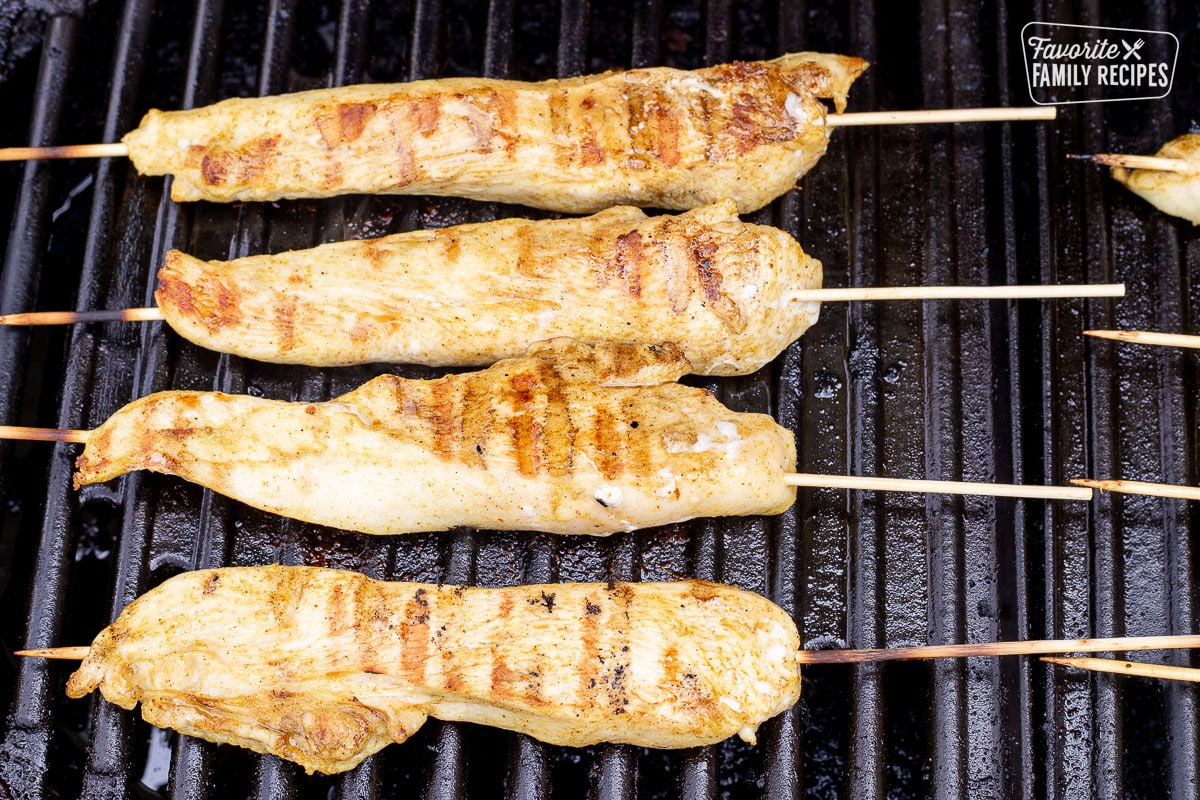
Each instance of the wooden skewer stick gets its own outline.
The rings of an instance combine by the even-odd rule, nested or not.
[[[811,650],[798,652],[798,662],[802,664],[854,663],[992,656],[1035,655],[1045,653],[1132,651],[1186,648],[1200,648],[1200,635],[1168,635],[1164,636],[1020,641],[855,650]]]
[[[813,488],[829,488],[992,496],[1086,501],[1092,498],[1092,489],[1075,487],[999,484],[980,482],[958,482],[790,473],[783,476],[784,482],[789,485]],[[86,443],[91,431],[81,430],[0,426],[0,439],[81,443]]]
[[[1190,500],[1200,500],[1200,487],[1124,480],[1072,479],[1070,483],[1097,490],[1128,494],[1134,494]]]
[[[826,117],[826,124],[832,127],[1012,121],[1035,120],[1051,120],[1056,118],[1056,107],[999,107],[991,108],[939,109],[831,114]],[[0,161],[15,161],[41,159],[124,157],[129,154],[125,144],[117,142],[91,144],[33,147],[18,147],[0,148]]]
[[[951,300],[996,299],[1006,300],[1071,298],[1082,297],[1123,297],[1125,293],[1125,284],[1112,284],[959,286],[915,286],[893,287],[832,288],[797,290],[788,294],[789,299],[801,301],[837,302],[848,301],[928,300],[940,299]]]
[[[1057,115],[1057,108],[1052,106],[1034,106],[1030,107],[1005,107],[865,112],[827,115],[827,124],[832,127],[923,124],[985,122],[1053,120]]]
[[[86,443],[91,432],[86,430],[43,428],[16,426],[0,426],[0,439],[34,441]]]
[[[0,325],[12,326],[25,325],[50,325],[107,322],[159,321],[164,319],[161,309],[154,307],[79,312],[70,311],[29,312],[0,315]]]
[[[795,291],[788,296],[800,302],[828,302],[901,300],[1046,299],[1088,297],[1122,297],[1125,293],[1125,284],[1084,284],[1076,285],[932,286],[837,288],[827,288]],[[165,319],[161,309],[152,307],[81,312],[65,311],[18,313],[0,316],[0,326],[73,324],[107,322],[159,321]]]
[[[978,495],[1040,499],[1088,501],[1092,498],[1092,490],[1077,487],[1003,484],[989,483],[902,479],[858,476],[844,476],[795,473],[784,475],[784,481],[789,485],[810,488],[825,488],[965,495]]]
[[[1083,334],[1094,337],[1132,343],[1169,346],[1200,349],[1200,336],[1193,335],[1127,330],[1087,330]]]
[[[17,651],[13,654],[18,656],[65,660],[83,660],[89,653],[91,647],[85,646],[50,648]]]
[[[1018,641],[876,649],[840,650],[801,650],[796,654],[797,664],[810,664],[872,663],[902,660],[922,660],[973,657],[1026,655],[1077,652],[1123,652],[1185,648],[1200,648],[1200,635],[1169,635],[1164,636]],[[81,646],[20,651],[15,653],[20,656],[73,660],[85,658],[90,648]]]
[[[1128,661],[1107,658],[1065,657],[1042,657],[1041,660],[1049,663],[1097,672],[1103,672],[1200,683],[1200,669],[1167,665]]]
[[[1070,159],[1085,160],[1102,165],[1113,166],[1122,166],[1127,168],[1156,170],[1184,174],[1193,174],[1198,171],[1197,166],[1182,159],[1126,154],[1093,154],[1091,155],[1067,155]]]
[[[1087,501],[1092,498],[1092,489],[1076,487],[1000,484],[981,482],[960,482],[811,474],[807,473],[789,473],[782,477],[787,485],[811,488],[826,488],[989,496],[1060,500],[1074,500]],[[86,443],[91,432],[86,430],[39,428],[15,426],[0,426],[0,439],[81,443]]]
[[[74,145],[34,147],[18,147],[0,148],[0,161],[9,161],[84,158],[123,157],[128,155],[127,147],[122,143],[105,143]]]

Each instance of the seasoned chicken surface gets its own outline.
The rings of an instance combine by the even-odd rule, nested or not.
[[[765,62],[736,63],[692,71],[652,68],[536,83],[474,78],[443,79],[391,85],[363,85],[261,98],[232,98],[202,109],[170,112],[151,111],[123,141],[136,168],[143,174],[174,174],[173,200],[269,200],[357,193],[432,194],[508,202],[567,212],[592,213],[617,204],[685,210],[729,197],[745,212],[760,208],[788,190],[821,158],[828,143],[824,98],[843,108],[850,85],[868,65],[858,58],[802,52]]]
[[[819,303],[796,301],[793,292],[821,286],[821,265],[783,230],[741,222],[731,200],[674,216],[649,217],[635,208],[619,207],[582,219],[532,221],[513,219],[323,245],[314,249],[209,263],[172,250],[159,274],[158,304],[170,325],[185,338],[211,349],[265,361],[323,366],[378,362],[417,363],[444,366],[480,366],[521,354],[535,341],[562,336],[584,341],[677,342],[697,373],[725,375],[750,373],[768,363],[818,319]]]
[[[556,745],[583,746],[605,741],[664,749],[712,744],[736,734],[753,743],[758,725],[793,705],[799,697],[798,633],[787,613],[760,596],[728,586],[698,581],[636,584],[561,584],[491,589],[376,581],[355,573],[317,568],[272,566],[207,570],[177,575],[132,603],[95,639],[84,662],[68,681],[67,694],[77,699],[98,687],[107,700],[129,710],[141,701],[145,720],[211,741],[231,743],[296,762],[312,773],[345,771],[389,743],[406,741],[428,718],[481,723],[520,732]]]
[[[505,360],[486,370],[425,381],[382,375],[347,394],[324,403],[290,403],[224,393],[165,391],[137,400],[114,414],[91,434],[77,464],[76,485],[105,481],[136,468],[177,475],[252,506],[305,521],[374,534],[437,531],[459,526],[600,535],[710,516],[782,513],[794,502],[795,489],[784,484],[783,475],[795,468],[794,436],[766,415],[731,412],[704,390],[673,383],[690,367],[674,345],[583,345],[564,339],[535,345],[528,356]]]
[[[1120,166],[1113,166],[1110,171],[1114,179],[1165,213],[1186,219],[1196,225],[1200,225],[1200,134],[1186,134],[1164,144],[1155,155],[1159,157],[1185,160],[1194,166],[1193,172],[1187,174],[1148,169],[1129,170]]]

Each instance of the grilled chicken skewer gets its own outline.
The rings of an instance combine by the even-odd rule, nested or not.
[[[797,663],[801,665],[818,665],[880,663],[896,661],[929,660],[1026,655],[1049,653],[1164,650],[1184,648],[1200,648],[1200,635],[1188,634],[1169,635],[1045,640],[1019,640],[961,644],[911,646],[887,648],[801,650],[797,655]],[[88,646],[66,646],[14,651],[15,656],[76,661],[83,661],[92,649]]]
[[[690,367],[674,345],[582,345],[565,339],[535,345],[527,356],[504,360],[485,370],[424,381],[382,376],[326,403],[286,403],[248,396],[201,392],[162,391],[129,404],[92,432],[77,463],[76,485],[106,481],[137,468],[177,475],[255,507],[314,523],[373,534],[439,531],[458,526],[602,535],[701,517],[781,513],[793,504],[796,491],[782,479],[795,466],[794,436],[766,415],[731,412],[704,390],[675,383]]]
[[[1079,157],[1110,166],[1112,178],[1165,213],[1185,219],[1200,226],[1200,134],[1185,134],[1164,144],[1154,157],[1113,154],[1101,154]]]
[[[533,342],[563,336],[583,341],[677,342],[697,372],[717,375],[746,374],[765,366],[816,321],[822,299],[1110,296],[1124,292],[1121,286],[939,287],[880,287],[864,290],[821,290],[821,263],[805,254],[793,237],[775,228],[741,222],[730,200],[674,216],[648,217],[638,209],[621,206],[583,219],[532,221],[515,219],[400,234],[372,240],[332,243],[308,250],[209,263],[172,250],[159,274],[158,309],[129,309],[106,316],[105,312],[19,314],[0,318],[0,324],[161,318],[186,339],[210,349],[268,362],[325,366],[382,362],[418,363],[435,366],[482,366],[523,354]]]
[[[685,210],[731,196],[743,212],[758,209],[791,188],[825,153],[829,135],[824,99],[843,110],[850,85],[868,66],[860,58],[801,52],[765,62],[735,63],[691,71],[651,68],[535,83],[479,78],[451,78],[400,84],[359,85],[258,98],[232,98],[204,108],[167,112],[153,110],[121,141],[138,172],[149,175],[174,175],[170,194],[175,201],[261,201],[358,193],[444,195],[513,203],[572,213],[592,213],[618,204]]]
[[[172,197],[178,201],[269,200],[357,193],[431,194],[510,202],[571,213],[589,213],[622,204],[683,210],[731,197],[743,213],[757,209],[789,190],[824,154],[834,124],[884,124],[914,121],[900,112],[826,117],[825,99],[842,112],[850,85],[868,66],[859,58],[802,52],[764,62],[736,63],[691,71],[651,68],[537,83],[471,78],[441,79],[394,85],[364,85],[261,98],[233,98],[202,109],[170,112],[151,111],[121,143],[60,148],[15,148],[0,158],[127,155],[142,174],[173,174]],[[1054,109],[935,110],[926,121],[1054,118]]]
[[[583,345],[566,339],[537,344],[526,357],[504,360],[485,370],[423,382],[384,375],[345,395],[323,403],[290,403],[209,392],[166,391],[147,396],[118,411],[95,431],[59,431],[40,437],[23,428],[1,430],[9,438],[52,438],[87,443],[77,462],[76,486],[109,480],[136,468],[177,475],[256,508],[323,525],[376,534],[437,531],[459,526],[601,535],[704,517],[781,513],[793,504],[797,485],[815,485],[811,476],[793,474],[796,458],[793,434],[766,415],[730,412],[706,391],[673,382],[691,368],[674,345]],[[1039,487],[893,480],[885,489],[1088,500],[1092,492],[1078,487]],[[860,479],[826,476],[821,486]]]
[[[30,656],[83,658],[83,663],[67,684],[68,695],[78,698],[98,688],[107,700],[130,710],[140,701],[146,721],[211,741],[232,743],[297,762],[309,771],[336,772],[349,769],[390,742],[407,740],[429,717],[489,724],[567,747],[611,742],[653,747],[689,747],[714,743],[735,734],[753,743],[758,725],[794,704],[800,695],[799,664],[1057,652],[1110,651],[1200,645],[1200,637],[1148,637],[1132,639],[994,643],[859,651],[802,651],[794,622],[784,611],[758,595],[713,583],[561,584],[490,589],[375,581],[349,571],[272,566],[207,570],[177,575],[135,601],[88,647],[21,652]]]
[[[563,584],[492,589],[377,581],[347,571],[278,566],[197,571],[174,577],[129,605],[96,639],[66,689],[76,698],[98,688],[107,700],[130,710],[140,701],[147,722],[212,741],[232,743],[294,761],[310,772],[343,772],[389,743],[407,740],[430,716],[444,720],[471,721],[517,731],[556,745],[584,746],[604,741],[670,749],[711,744],[736,734],[753,743],[758,725],[793,705],[801,692],[796,656],[800,643],[794,623],[784,611],[758,595],[713,583]]]
[[[162,316],[181,336],[204,347],[262,361],[320,366],[383,362],[415,363],[437,366],[484,366],[525,353],[533,342],[563,336],[583,341],[680,342],[695,371],[714,374],[747,374],[769,362],[816,321],[820,306],[793,293],[821,285],[821,263],[805,254],[794,238],[777,228],[743,223],[729,200],[676,216],[648,217],[638,209],[620,206],[583,219],[533,221],[512,219],[323,245],[314,249],[210,263],[173,250],[167,256],[155,295]]]

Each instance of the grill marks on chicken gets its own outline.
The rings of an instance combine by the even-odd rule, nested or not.
[[[757,726],[796,703],[800,692],[797,630],[787,613],[763,598],[731,587],[696,581],[636,584],[566,584],[486,589],[375,581],[354,573],[314,568],[270,566],[197,571],[174,577],[129,605],[94,641],[85,660],[68,682],[67,693],[77,699],[98,687],[107,700],[130,710],[140,701],[146,721],[211,741],[232,743],[300,763],[307,771],[345,771],[392,741],[403,742],[430,717],[476,722],[521,732],[555,745],[582,746],[603,742],[674,748],[712,744],[736,734],[753,743]]]
[[[381,362],[478,367],[524,353],[532,342],[562,336],[584,341],[678,342],[697,373],[724,375],[750,373],[769,362],[816,321],[820,304],[789,299],[792,292],[821,286],[821,265],[782,230],[741,222],[730,200],[674,216],[647,217],[641,210],[620,206],[583,219],[532,221],[515,219],[399,234],[379,239],[326,244],[315,249],[208,263],[176,251],[169,252],[155,297],[167,321],[182,336],[205,347],[259,360],[320,366]]]
[[[783,484],[783,475],[795,468],[794,437],[766,415],[731,412],[705,391],[673,382],[690,367],[674,345],[584,345],[564,339],[535,345],[528,356],[501,361],[489,369],[424,382],[382,375],[352,392],[325,403],[289,403],[221,393],[170,391],[148,396],[121,409],[92,433],[77,463],[76,485],[108,480],[135,468],[174,474],[255,507],[314,523],[375,534],[434,531],[460,526],[600,535],[710,516],[781,513],[793,504],[796,490]]]
[[[1130,169],[1120,166],[1112,166],[1111,171],[1112,177],[1129,189],[1165,213],[1186,219],[1196,225],[1200,225],[1200,134],[1185,134],[1164,144],[1155,155],[1163,158],[1178,159],[1189,162],[1193,169],[1191,173],[1179,173],[1148,169]]]
[[[175,175],[171,193],[174,200],[272,200],[289,197],[322,197],[348,193],[438,194],[517,203],[566,212],[589,213],[620,204],[685,210],[731,196],[744,213],[761,207],[789,189],[822,156],[829,141],[822,98],[843,109],[850,85],[868,65],[858,58],[802,52],[765,62],[736,63],[692,71],[652,68],[536,83],[467,78],[345,87],[264,98],[233,98],[199,110],[148,113],[138,128],[123,139],[139,173]]]

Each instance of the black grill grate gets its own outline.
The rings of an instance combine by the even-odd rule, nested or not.
[[[1158,215],[1096,171],[1063,161],[1064,152],[1143,151],[1197,123],[1193,78],[1200,73],[1200,10],[1163,1],[1135,11],[1097,2],[1071,6],[1019,3],[720,0],[536,0],[369,2],[99,0],[86,13],[51,4],[40,59],[19,63],[0,91],[9,115],[3,143],[114,141],[149,107],[192,107],[232,95],[465,74],[535,79],[653,63],[687,67],[803,49],[849,52],[877,63],[852,92],[852,109],[1027,104],[1017,32],[1032,19],[1170,30],[1181,37],[1177,86],[1169,101],[1067,108],[1056,124],[841,131],[805,186],[753,217],[792,232],[825,266],[828,285],[1126,280],[1130,297],[1111,302],[827,305],[815,330],[760,374],[705,383],[734,409],[770,412],[797,433],[801,471],[1052,483],[1088,473],[1197,484],[1196,355],[1083,342],[1080,331],[1102,325],[1191,331],[1200,312],[1200,241],[1187,225]],[[476,532],[383,539],[333,532],[255,512],[181,481],[140,473],[75,494],[69,484],[76,447],[0,444],[0,490],[8,506],[1,541],[5,647],[84,643],[131,599],[175,572],[219,564],[310,563],[356,569],[377,577],[499,585],[560,580],[711,578],[762,592],[793,612],[806,642],[872,646],[1045,637],[1196,632],[1192,531],[1200,511],[1174,501],[1106,497],[1085,506],[803,490],[796,508],[779,518],[701,522],[600,540]],[[430,722],[411,742],[387,749],[344,777],[307,777],[291,764],[160,732],[102,701],[65,701],[64,666],[9,658],[1,677],[12,698],[0,741],[0,797],[378,798],[417,793],[436,798],[505,797],[1195,797],[1200,759],[1200,709],[1190,687],[1065,674],[1025,660],[809,669],[800,705],[764,726],[757,749],[735,742],[670,754],[609,745],[572,751],[480,727]],[[0,311],[148,305],[156,268],[171,246],[211,259],[524,213],[522,208],[430,198],[362,198],[246,206],[172,205],[161,180],[139,178],[124,161],[16,165],[0,169],[0,212],[12,218],[0,281]],[[322,370],[261,365],[198,350],[157,325],[87,326],[68,331],[0,329],[0,422],[90,428],[131,398],[164,388],[217,389],[319,400],[352,388],[384,367]]]

